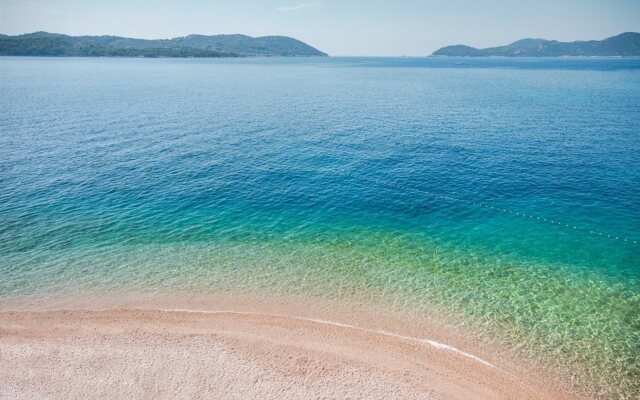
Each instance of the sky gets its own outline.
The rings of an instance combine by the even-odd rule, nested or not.
[[[76,35],[114,35],[139,38],[171,38],[195,33],[202,34],[242,33],[252,36],[283,35],[297,38],[332,55],[375,56],[424,56],[445,45],[464,44],[479,47],[503,45],[525,37],[552,39],[564,41],[601,39],[628,31],[640,32],[640,0],[457,0],[441,1],[421,0],[193,0],[171,1],[161,0],[0,0],[0,33],[13,35],[37,31],[44,31]]]

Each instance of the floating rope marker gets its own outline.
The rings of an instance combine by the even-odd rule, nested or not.
[[[571,225],[564,222],[533,215],[518,211],[494,206],[480,202],[478,202],[431,191],[414,188],[393,182],[386,182],[383,180],[353,175],[349,173],[341,173],[332,169],[331,171],[325,171],[324,174],[329,175],[336,175],[347,176],[360,181],[368,181],[392,189],[396,188],[429,196],[433,199],[444,199],[450,201],[455,201],[463,204],[472,205],[481,208],[501,211],[516,216],[522,216],[529,219],[561,226],[568,228],[573,227],[574,230],[599,236],[626,242],[634,245],[638,245],[639,241],[631,238],[609,234],[592,230],[588,230],[586,228],[581,228],[577,225]],[[274,172],[274,169],[262,169],[267,172]],[[307,172],[317,173],[319,171],[315,170]]]

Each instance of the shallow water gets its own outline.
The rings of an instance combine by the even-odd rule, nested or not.
[[[126,289],[156,291],[253,291],[390,302],[425,313],[435,307],[490,332],[498,332],[526,351],[561,367],[566,366],[604,395],[639,393],[640,357],[640,59],[491,59],[463,60],[398,58],[260,59],[225,60],[2,58],[0,62],[0,289],[3,298]]]

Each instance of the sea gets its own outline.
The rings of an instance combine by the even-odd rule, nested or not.
[[[0,309],[2,300],[107,293],[251,293],[383,304],[423,315],[436,312],[503,341],[592,388],[598,397],[640,397],[640,58],[306,58],[163,59],[0,57]]]

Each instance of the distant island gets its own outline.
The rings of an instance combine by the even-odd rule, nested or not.
[[[587,41],[561,42],[553,40],[537,39],[528,38],[517,41],[505,46],[479,49],[464,45],[445,46],[431,54],[434,56],[449,56],[482,57],[494,56],[515,57],[548,57],[581,56],[585,57],[598,56],[640,56],[640,33],[628,32],[599,41],[595,40]]]
[[[70,36],[61,34],[42,32],[37,32],[15,36],[0,35],[0,55],[9,56],[70,56],[93,57],[239,57],[262,56],[286,56],[290,57],[307,56],[327,56],[327,54],[294,38],[279,36],[252,37],[238,34],[204,36],[206,35],[191,35],[169,39],[146,40],[112,36]]]

